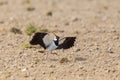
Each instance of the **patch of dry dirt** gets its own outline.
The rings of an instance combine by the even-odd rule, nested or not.
[[[119,80],[120,78],[120,21],[120,1],[118,0],[62,0],[0,0],[0,11],[1,9],[0,16],[0,80]],[[23,48],[21,45],[25,43],[29,43],[30,39],[30,36],[27,36],[24,32],[24,29],[29,23],[33,23],[39,26],[44,26],[50,31],[52,31],[61,36],[76,36],[77,40],[74,47],[64,51],[60,50],[56,51],[57,55],[55,54],[49,54],[48,58],[49,59],[45,60],[45,54],[40,52],[41,48],[34,47],[32,48]],[[19,28],[23,33],[21,34],[14,34],[9,30],[14,27]]]

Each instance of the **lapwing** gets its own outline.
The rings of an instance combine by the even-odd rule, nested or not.
[[[54,34],[54,37],[53,41],[50,37],[49,33],[36,32],[33,36],[31,41],[30,42],[31,45],[37,45],[37,44],[44,48],[46,52],[47,51],[51,51],[57,49],[68,49],[74,46],[74,43],[76,39],[76,37],[65,37],[61,39],[60,38],[58,35]]]
[[[61,39],[60,38],[58,35],[54,34],[54,39],[52,40],[49,35],[48,33],[46,33],[38,32],[34,34],[32,40],[30,42],[31,45],[35,45],[39,44],[41,46],[47,51],[49,51],[57,49],[68,49],[73,46],[74,46],[74,43],[76,39],[76,37],[65,37]]]

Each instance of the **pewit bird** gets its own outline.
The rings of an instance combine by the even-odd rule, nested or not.
[[[74,43],[76,39],[76,37],[65,37],[61,39],[60,38],[60,37],[55,34],[54,33],[54,38],[52,41],[48,33],[44,33],[38,32],[36,33],[35,33],[31,41],[30,42],[31,45],[35,45],[39,44],[41,46],[47,51],[51,51],[57,49],[68,49],[73,46],[74,46]]]

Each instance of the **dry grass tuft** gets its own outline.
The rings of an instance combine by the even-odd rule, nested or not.
[[[23,3],[24,4],[30,4],[32,2],[29,0],[24,0]]]
[[[26,48],[30,48],[32,46],[30,44],[24,43],[20,45],[20,47],[25,49]]]
[[[28,35],[30,35],[35,32],[37,31],[37,27],[35,25],[31,24],[27,25],[27,26],[25,30],[25,33]]]
[[[25,32],[27,35],[31,35],[32,33],[39,32],[47,32],[48,30],[44,27],[39,27],[33,24],[30,24],[26,27]]]

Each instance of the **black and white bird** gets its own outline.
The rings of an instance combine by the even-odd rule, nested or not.
[[[36,32],[33,36],[32,40],[30,42],[31,45],[35,45],[39,44],[41,46],[47,51],[51,51],[57,49],[68,49],[73,46],[74,46],[74,43],[76,39],[76,37],[65,37],[61,39],[60,38],[60,37],[55,34],[54,35],[54,39],[52,40],[49,35],[48,33]]]

